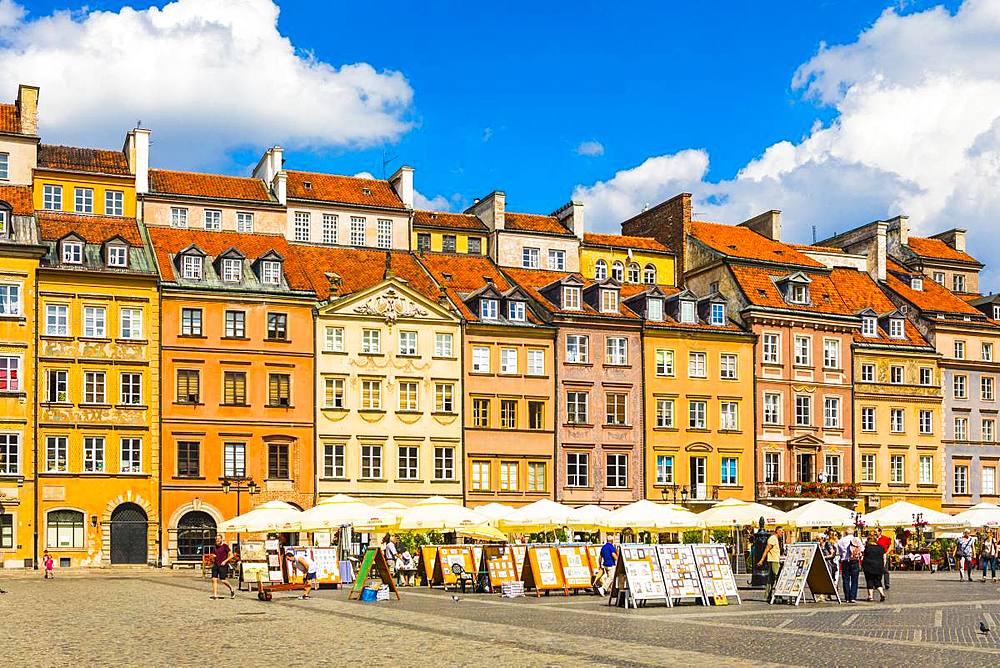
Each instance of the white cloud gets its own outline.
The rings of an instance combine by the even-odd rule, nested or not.
[[[807,242],[814,224],[821,238],[877,218],[906,213],[916,233],[930,233],[957,226],[969,228],[971,251],[987,262],[1000,260],[1000,237],[992,233],[1000,203],[1000,190],[996,186],[1000,171],[1000,1],[969,0],[953,15],[940,8],[903,16],[889,9],[853,43],[830,47],[825,45],[794,73],[793,84],[807,97],[834,108],[838,114],[829,125],[816,125],[802,141],[781,141],[766,148],[731,179],[707,181],[698,169],[679,170],[669,179],[662,174],[661,164],[683,164],[688,151],[651,158],[631,169],[620,171],[610,180],[577,188],[575,195],[588,205],[588,223],[610,230],[648,202],[656,203],[685,189],[695,195],[694,211],[732,224],[763,210],[782,209],[787,238]],[[707,167],[709,155],[699,150]]]
[[[429,198],[416,190],[414,192],[414,202],[415,208],[424,210],[437,211],[451,211],[452,202],[448,198],[442,195],[437,195]]]
[[[280,144],[290,148],[363,147],[396,140],[412,126],[408,118],[413,91],[402,73],[377,70],[365,63],[333,65],[299,49],[277,30],[278,7],[269,0],[177,0],[161,8],[75,13],[61,11],[42,17],[25,16],[11,0],[0,0],[0,89],[10,96],[20,81],[41,86],[40,123],[45,140],[86,145],[116,146],[137,120],[153,130],[153,163],[200,167],[218,165],[232,149]]]
[[[604,147],[599,141],[583,141],[576,147],[575,151],[577,155],[592,157],[597,157],[603,155],[605,151]]]

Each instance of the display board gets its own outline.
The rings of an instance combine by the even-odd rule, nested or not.
[[[786,547],[786,556],[772,594],[771,603],[779,599],[797,606],[802,599],[807,584],[814,602],[817,595],[835,595],[839,603],[841,599],[830,573],[818,549],[818,543],[794,543]]]
[[[718,605],[727,605],[734,599],[737,605],[742,603],[732,570],[726,546],[722,544],[696,544],[690,546],[697,566],[704,594],[704,601],[709,604]]]
[[[374,576],[380,578],[383,584],[388,586],[391,592],[395,594],[397,601],[400,597],[396,585],[381,547],[369,547],[364,554],[355,580],[349,592],[349,599],[360,599],[363,591],[370,578]]]
[[[421,563],[423,579],[423,583],[427,586],[433,585],[434,572],[437,560],[438,546],[425,545],[421,547]]]
[[[591,568],[586,545],[563,545],[556,548],[559,559],[564,581],[567,587],[571,589],[587,589],[593,586],[593,573]]]
[[[649,600],[661,600],[668,606],[673,605],[667,594],[658,554],[658,546],[641,544],[624,544],[619,546],[618,557],[610,598],[625,607],[637,607]]]
[[[445,586],[457,584],[459,579],[451,567],[456,564],[460,565],[464,573],[470,573],[474,578],[477,572],[477,567],[471,546],[463,545],[456,545],[452,546],[438,546],[437,555],[432,584]]]
[[[660,566],[668,596],[673,603],[686,599],[694,599],[704,604],[705,600],[697,565],[694,554],[690,545],[674,544],[662,544],[656,546]]]
[[[258,562],[267,562],[267,554],[264,541],[244,541],[239,544],[239,548],[241,561]]]
[[[554,546],[544,545],[532,545],[527,547],[525,559],[522,565],[522,574],[521,579],[524,583],[526,590],[531,589],[539,596],[542,591],[562,590],[568,595],[568,591],[563,577],[559,553]]]
[[[305,548],[308,555],[316,564],[317,568],[317,584],[341,584],[342,579],[338,554],[339,549],[335,546],[314,546],[309,548]]]
[[[268,580],[271,582],[284,582],[284,565],[282,562],[281,545],[277,539],[269,539],[264,542],[264,547],[268,573]]]
[[[587,545],[587,553],[592,577],[596,577],[601,568],[600,553],[602,546],[600,545]]]
[[[491,591],[496,592],[501,591],[503,585],[515,581],[519,581],[515,564],[513,550],[504,545],[487,545],[482,549],[484,563],[480,565],[480,571],[485,571]]]
[[[240,561],[240,584],[245,583],[249,585],[255,585],[259,582],[270,582],[267,562],[252,562]]]
[[[516,575],[518,580],[522,580],[522,568],[525,558],[527,549],[527,545],[523,544],[514,544],[508,546],[512,551],[513,560],[515,565]]]

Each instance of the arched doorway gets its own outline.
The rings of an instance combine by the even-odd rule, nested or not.
[[[216,523],[212,516],[203,511],[191,511],[186,513],[179,519],[176,532],[177,554],[175,558],[179,561],[200,561],[207,548],[213,546],[216,533]]]
[[[140,506],[133,503],[124,503],[115,508],[111,515],[111,564],[148,564],[148,518],[146,513]]]

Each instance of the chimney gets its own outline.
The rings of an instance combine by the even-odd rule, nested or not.
[[[877,221],[867,249],[867,262],[868,272],[877,282],[886,282],[887,265],[888,223],[885,221]]]
[[[275,177],[279,172],[283,171],[283,149],[279,146],[273,146],[265,151],[261,158],[258,162],[253,171],[253,177],[261,179],[269,187],[273,187]]]
[[[885,221],[886,225],[886,249],[888,254],[895,257],[902,257],[902,247],[908,245],[908,216],[900,215]]]
[[[676,256],[675,267],[674,285],[679,285],[686,267],[686,241],[689,233],[692,214],[691,193],[680,193],[672,198],[645,210],[622,223],[622,234],[630,236],[642,236],[651,237],[667,246]]]
[[[273,188],[276,199],[283,205],[287,205],[287,173],[283,170],[277,173],[274,180],[274,184]]]
[[[931,236],[942,241],[955,250],[961,252],[966,252],[966,229],[956,228]]]
[[[22,134],[31,135],[38,135],[38,109],[39,87],[21,84],[18,89],[18,95],[16,101],[16,106],[20,124],[20,130]]]
[[[774,241],[781,242],[781,212],[778,210],[771,210],[760,214],[739,224],[739,226],[746,227]]]
[[[404,165],[399,168],[389,179],[390,184],[402,201],[405,207],[409,209],[414,209],[414,172],[413,168]]]
[[[504,223],[505,203],[505,193],[501,191],[494,191],[482,199],[477,201],[463,213],[476,215],[490,230],[501,230],[505,229]]]
[[[584,219],[584,206],[582,202],[570,201],[559,209],[551,214],[557,218],[562,225],[571,231],[582,241],[585,232]]]
[[[135,128],[127,133],[123,151],[126,155],[130,170],[135,178],[135,188],[137,194],[146,194],[149,190],[149,158],[150,130],[142,128]]]

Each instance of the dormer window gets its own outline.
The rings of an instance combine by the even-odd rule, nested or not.
[[[695,302],[691,300],[682,300],[680,303],[680,322],[683,324],[695,324]]]
[[[718,326],[722,326],[726,324],[726,309],[725,304],[719,303],[712,303],[710,311],[710,324]]]
[[[606,280],[608,273],[608,269],[606,261],[602,259],[598,259],[595,265],[595,280]]]
[[[224,258],[222,262],[222,280],[225,282],[231,282],[233,283],[240,282],[242,278],[242,262],[240,259],[232,258]]]
[[[574,287],[564,286],[562,294],[562,307],[566,310],[580,310],[581,306],[581,291],[579,287]]]
[[[624,267],[623,263],[619,261],[615,261],[612,266],[612,278],[620,283],[624,281]]]
[[[508,301],[508,319],[512,321],[525,321],[526,314],[525,307],[525,303],[522,301]]]
[[[272,285],[279,285],[281,281],[281,262],[272,260],[261,261],[260,279],[262,283]]]
[[[904,322],[902,318],[894,318],[889,319],[889,332],[890,338],[897,339],[904,339]]]
[[[862,327],[861,332],[864,337],[872,338],[877,336],[877,319],[873,316],[865,316],[862,320]]]
[[[993,305],[992,309],[993,315],[993,319],[998,320],[1000,320],[1000,305]]]
[[[600,292],[600,302],[601,312],[606,313],[618,313],[618,293],[616,290],[602,289]]]
[[[128,263],[128,251],[127,246],[119,244],[115,244],[107,246],[107,259],[106,257],[107,266],[112,267],[127,267]]]
[[[919,291],[923,291],[923,278],[915,276],[911,278],[910,282],[910,286],[912,290]]]
[[[10,212],[8,209],[0,207],[0,238],[8,238],[10,235]]]
[[[498,319],[498,300],[494,299],[480,299],[480,318],[486,320],[494,320]]]
[[[790,285],[789,298],[789,302],[796,304],[808,304],[809,298],[808,286],[803,284],[795,283]]]
[[[64,241],[62,245],[62,262],[69,264],[82,264],[83,260],[83,243],[76,241]]]
[[[203,273],[203,258],[197,255],[190,254],[182,256],[181,269],[182,278],[190,280],[201,280]]]
[[[653,298],[648,300],[647,305],[647,316],[649,320],[659,322],[663,320],[663,300],[658,298]]]

